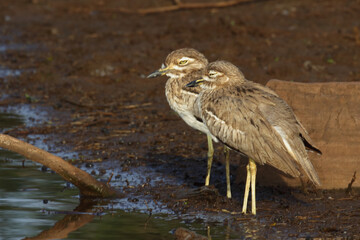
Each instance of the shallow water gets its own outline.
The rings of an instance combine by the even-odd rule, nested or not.
[[[26,162],[24,167],[22,167],[22,157],[2,151],[0,159],[0,215],[4,216],[0,219],[0,235],[2,239],[17,239],[25,237],[33,237],[45,230],[51,229],[58,221],[62,221],[66,216],[75,217],[84,215],[73,211],[79,204],[78,191],[74,188],[66,189],[66,184],[58,175],[48,172],[42,172],[37,164]],[[149,214],[141,213],[137,210],[131,211],[120,210],[121,206],[121,201],[116,201],[106,203],[96,203],[88,209],[84,208],[80,213],[90,211],[83,221],[84,226],[72,232],[68,235],[68,239],[117,239],[121,237],[125,239],[168,239],[171,235],[170,230],[182,225],[179,220],[169,220],[171,216],[163,215],[154,215],[149,220]],[[75,219],[67,219],[61,223],[77,225]]]
[[[105,202],[85,202],[79,199],[77,189],[64,181],[61,177],[51,171],[43,169],[41,165],[25,159],[21,156],[15,153],[0,149],[0,239],[21,239],[26,237],[30,238],[35,236],[55,239],[173,239],[173,230],[179,227],[184,227],[205,235],[209,225],[199,218],[194,220],[194,217],[178,216],[167,209],[158,202],[154,203],[151,199],[144,199],[134,202],[129,200],[131,196],[121,199],[117,199]],[[44,118],[30,118],[13,113],[29,110],[25,105],[8,109],[8,113],[0,113],[0,131],[22,125],[33,125],[45,121],[45,114],[35,114]],[[152,176],[152,170],[139,168],[129,172],[116,171],[118,178],[111,182],[114,187],[121,188],[122,184],[126,179],[132,185],[139,185],[146,181],[146,176]],[[224,229],[221,223],[211,223],[212,239],[223,239]],[[37,146],[44,147],[43,136],[29,135],[29,139],[38,139],[32,142]],[[64,157],[69,153],[61,153],[57,155]],[[154,184],[158,180],[154,176]],[[96,163],[93,169],[97,169]]]

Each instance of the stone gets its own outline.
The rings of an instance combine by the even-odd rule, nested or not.
[[[347,188],[353,176],[355,171],[360,175],[360,82],[338,82],[316,83],[304,83],[275,80],[270,80],[266,85],[272,89],[291,106],[300,121],[306,129],[311,137],[315,145],[322,151],[322,155],[320,155],[309,151],[309,157],[318,173],[322,185],[318,188],[325,189],[343,189]],[[270,167],[266,166],[259,166],[258,175],[258,182],[262,185],[276,185],[301,186],[300,178],[293,178],[287,177]],[[360,187],[360,180],[356,180],[352,186],[355,187]]]

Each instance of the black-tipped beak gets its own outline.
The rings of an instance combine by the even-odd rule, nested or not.
[[[169,71],[169,68],[164,66],[164,64],[162,67],[154,72],[147,76],[147,78],[152,78],[164,75]]]
[[[205,79],[200,79],[193,81],[187,84],[186,87],[195,87],[201,84],[204,80]]]

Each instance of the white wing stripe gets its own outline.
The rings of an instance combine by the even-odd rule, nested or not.
[[[205,112],[209,114],[211,117],[216,118],[214,119],[221,122],[221,124],[225,124],[225,121],[224,121],[220,119],[214,114],[210,111],[209,112],[206,108],[205,111]]]
[[[280,135],[286,148],[291,155],[296,161],[297,159],[291,147],[286,138],[287,137],[285,133],[282,129],[282,128],[278,126],[274,126],[275,129]]]
[[[223,131],[224,129],[224,134],[226,134],[225,129],[225,127],[229,128],[229,129],[237,132],[241,134],[246,134],[242,131],[237,129],[234,129],[233,127],[226,124],[225,121],[217,117],[213,112],[209,111],[206,109],[205,108],[205,112],[208,114],[217,121],[218,121],[219,124],[223,126],[221,128],[220,126],[220,131],[223,127],[224,128]]]

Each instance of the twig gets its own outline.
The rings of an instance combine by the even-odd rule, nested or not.
[[[217,209],[209,208],[205,208],[206,211],[214,212],[221,213],[219,212],[226,213],[233,215],[242,215],[242,213],[240,212],[232,212],[226,209]]]
[[[101,105],[88,104],[84,104],[68,98],[65,97],[61,99],[61,100],[72,105],[84,108],[97,109],[101,109],[109,107],[112,107],[117,105],[117,103],[115,102],[110,103]],[[152,105],[152,103],[148,102],[149,103],[135,104],[120,106],[117,108],[121,109],[133,109],[141,107],[144,107]],[[103,112],[102,111],[103,115],[108,115],[112,116],[116,114],[112,113],[109,113]]]
[[[112,112],[94,111],[96,112],[90,112],[78,113],[72,114],[73,117],[86,116],[94,116],[98,115],[105,116],[111,116],[115,117],[116,115],[116,113]]]
[[[175,5],[164,6],[162,7],[147,8],[132,10],[124,8],[118,8],[115,10],[105,10],[111,12],[115,11],[123,13],[138,14],[146,15],[149,14],[159,13],[175,11],[189,9],[215,8],[223,8],[237,5],[242,3],[253,2],[255,1],[253,0],[233,0],[216,2],[204,3],[182,3],[182,2],[178,0],[174,0],[175,4]]]
[[[95,138],[98,140],[107,140],[113,138],[117,138],[121,136],[120,134],[112,134],[114,135],[104,136],[99,136]]]
[[[118,107],[121,109],[133,109],[141,107],[149,106],[153,104],[151,103],[144,103],[142,104],[138,104],[126,105]]]
[[[111,107],[116,105],[118,103],[114,102],[107,104],[101,105],[85,104],[78,102],[75,101],[71,99],[67,98],[63,97],[65,98],[60,99],[63,101],[76,106],[86,108],[92,108],[90,109],[95,108],[95,109],[102,108]]]
[[[353,192],[352,187],[352,186],[356,179],[356,171],[355,171],[351,180],[349,184],[348,185],[347,189],[346,190],[346,194],[351,195],[352,195]]]
[[[106,184],[108,187],[109,185],[109,184],[112,178],[114,173],[112,172]]]
[[[146,206],[149,213],[149,215],[144,225],[145,230],[146,229],[149,221],[152,215],[152,209],[150,208],[149,207],[146,200],[144,202]]]
[[[0,102],[0,106],[4,106],[2,105],[6,106],[20,103],[23,101],[20,99],[6,99],[1,101]]]
[[[94,126],[101,123],[116,122],[118,122],[122,120],[117,118],[112,118],[106,117],[99,119],[97,119],[90,117],[85,119],[69,123],[73,126],[85,127],[89,127]],[[121,133],[127,133],[125,130]]]

